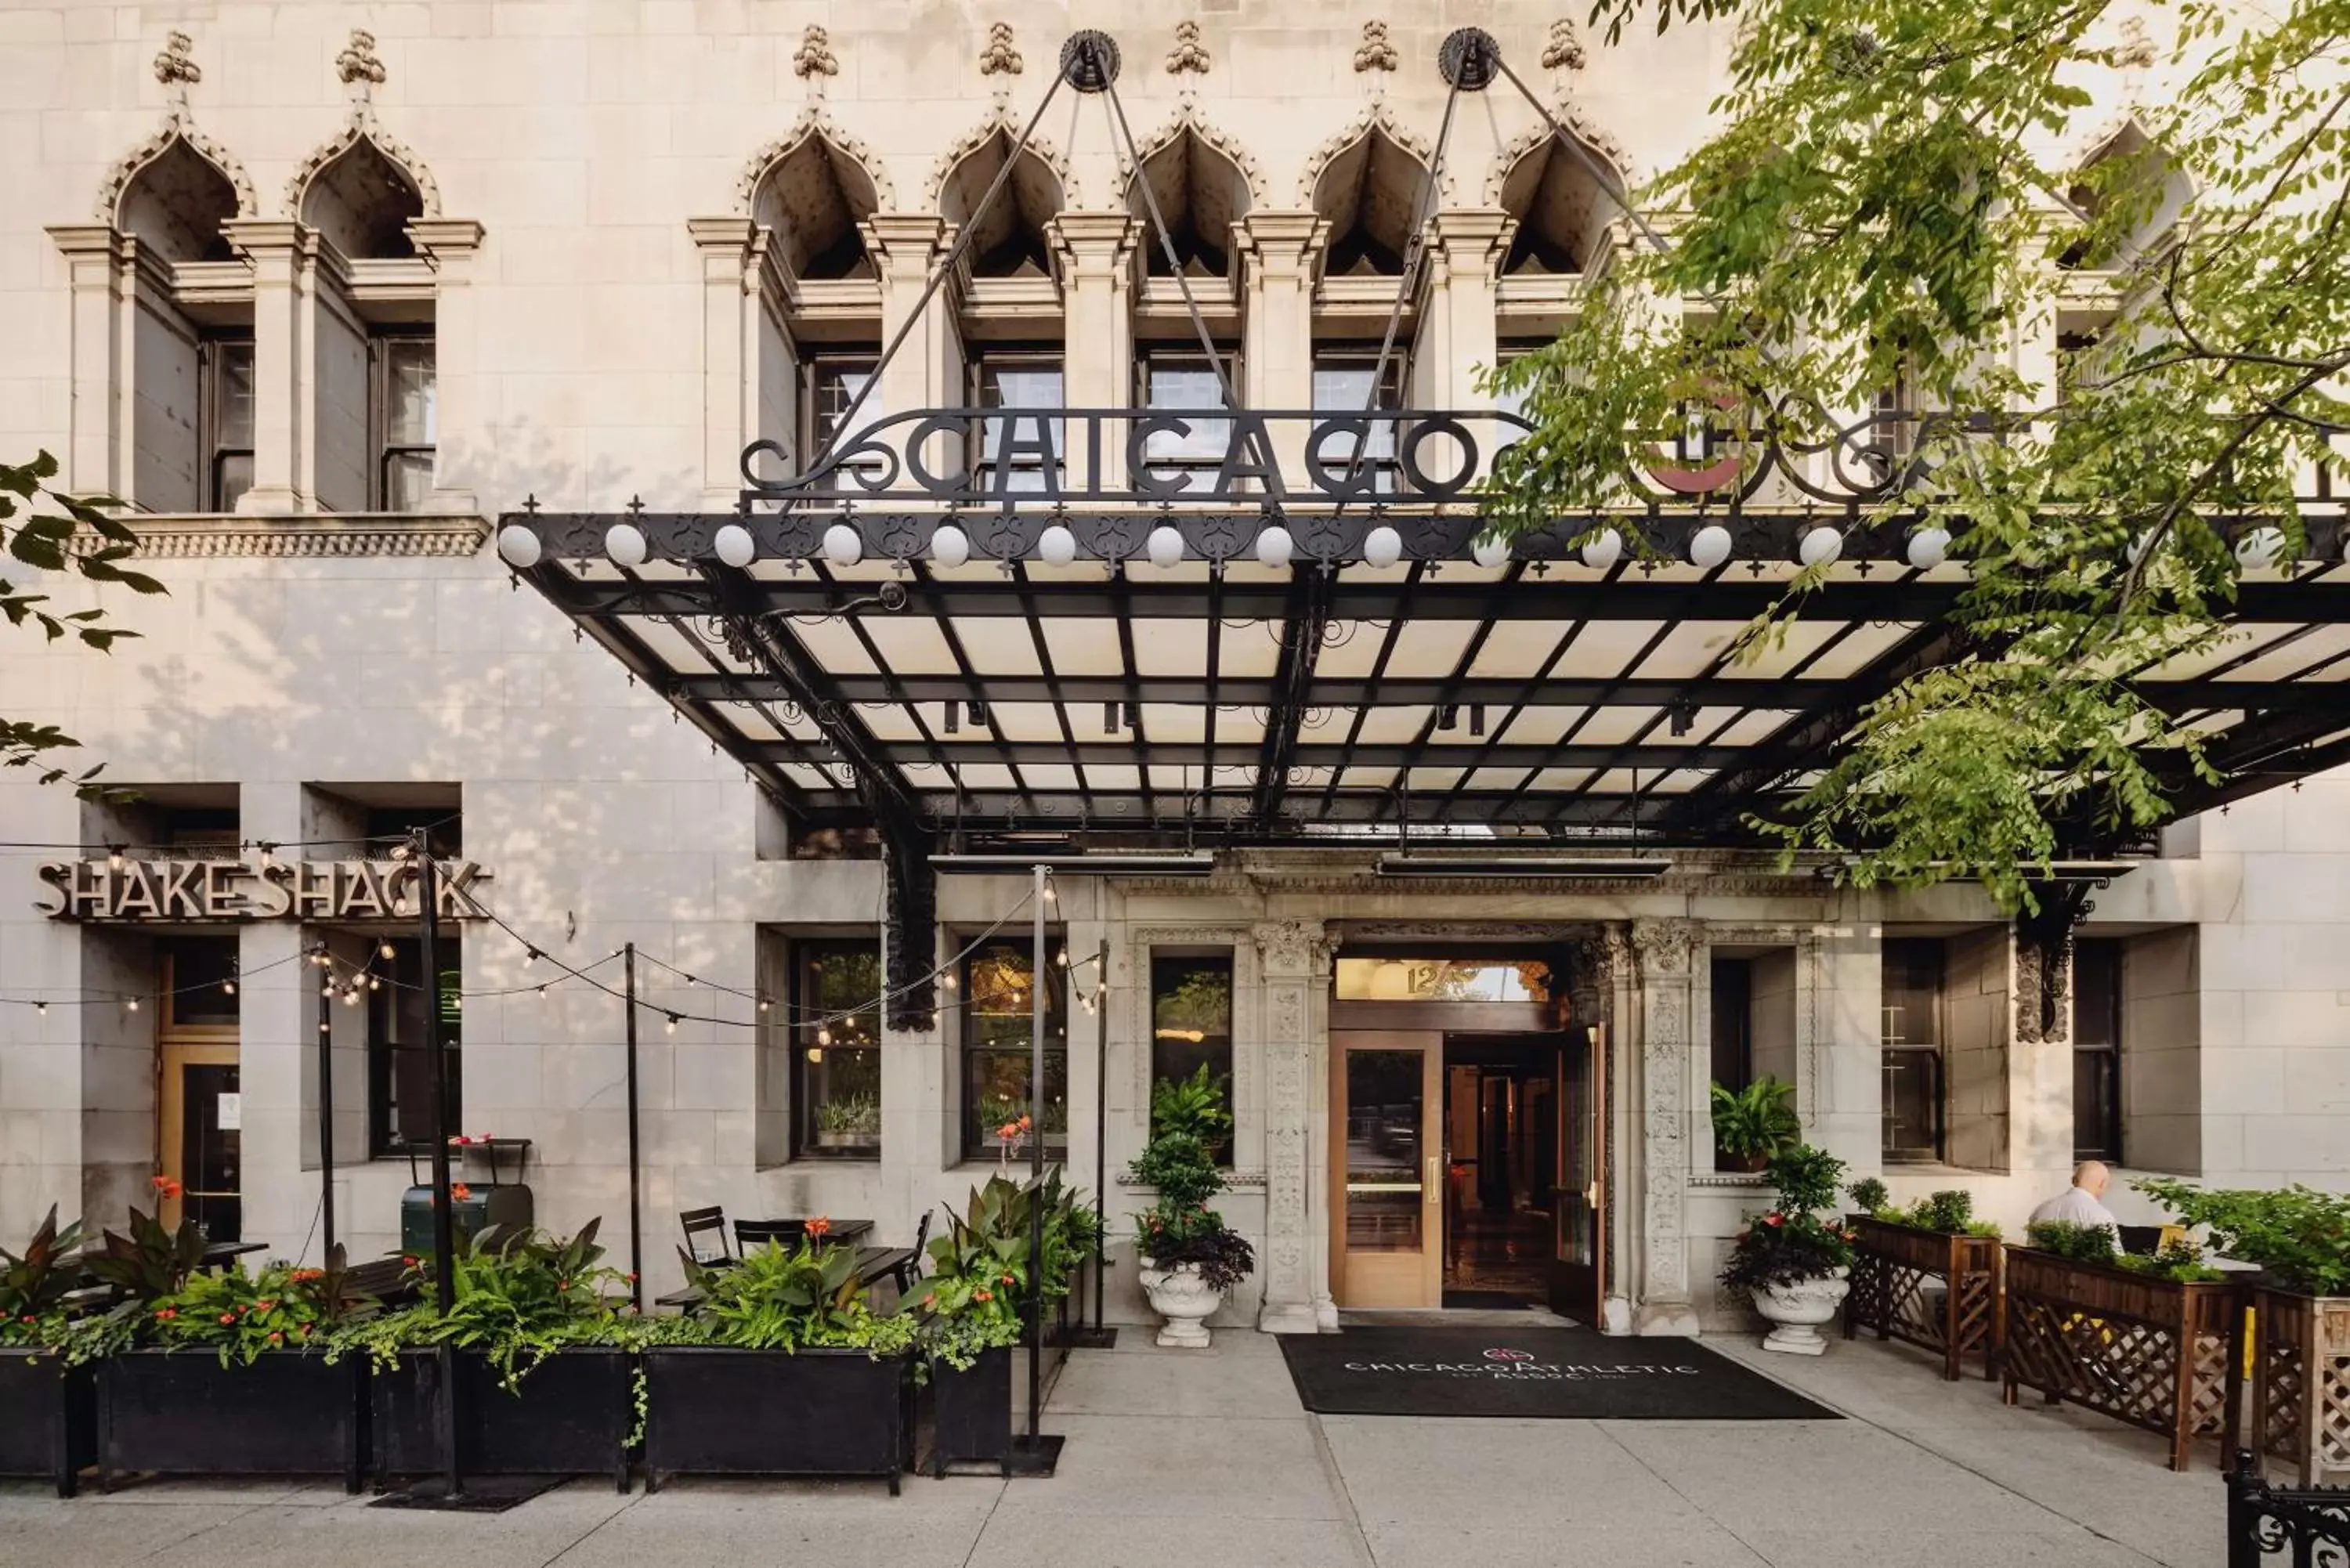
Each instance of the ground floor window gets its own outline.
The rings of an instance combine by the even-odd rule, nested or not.
[[[1152,1004],[1151,1077],[1153,1085],[1188,1080],[1204,1065],[1212,1080],[1222,1086],[1229,1111],[1233,1059],[1232,1033],[1233,960],[1230,951],[1201,956],[1153,954],[1151,961]],[[1229,1135],[1214,1152],[1220,1164],[1230,1165],[1233,1154]]]
[[[1030,1114],[1035,973],[1031,946],[1024,941],[991,940],[973,949],[964,959],[962,978],[963,1155],[969,1158],[995,1158],[1006,1145],[1001,1131]],[[1045,1030],[1043,1133],[1047,1149],[1066,1148],[1067,1124],[1066,950],[1057,937],[1049,941],[1044,985]]]
[[[2074,1158],[2119,1163],[2122,1155],[2120,1079],[2121,1010],[2121,944],[2109,940],[2081,940],[2074,944],[2072,969],[2074,1004]]]
[[[397,1155],[429,1147],[432,1135],[428,1025],[437,1017],[447,1055],[447,1100],[439,1133],[445,1137],[465,1131],[462,1115],[462,940],[452,936],[441,940],[433,963],[425,963],[421,940],[411,937],[383,940],[370,959],[370,971],[384,977],[384,983],[369,992],[369,1051],[370,1147],[375,1155]]]
[[[880,1152],[880,996],[883,990],[881,957],[878,940],[809,940],[795,941],[792,1004],[794,1137],[795,1154],[806,1158],[879,1159]]]
[[[1882,1047],[1882,1158],[1894,1162],[1929,1162],[1940,1158],[1942,1134],[1941,1001],[1943,990],[1944,955],[1941,941],[1932,939],[1887,939],[1883,942]]]

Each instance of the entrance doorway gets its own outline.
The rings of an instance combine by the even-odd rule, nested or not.
[[[241,1241],[241,1115],[239,1022],[234,938],[188,937],[160,943],[161,1005],[156,1024],[160,1075],[158,1146],[161,1173],[179,1181],[181,1196],[159,1199],[157,1218],[168,1229],[176,1229],[182,1218],[196,1222],[210,1241]]]
[[[1331,1279],[1335,1302],[1349,1308],[1506,1308],[1544,1306],[1581,1322],[1597,1323],[1604,1287],[1605,1033],[1591,1026],[1570,1027],[1548,991],[1546,964],[1372,960],[1350,989],[1344,969],[1331,1013]],[[1503,996],[1475,993],[1476,976],[1503,968],[1518,978],[1538,971],[1543,982]],[[1433,985],[1409,979],[1424,969],[1436,976]]]

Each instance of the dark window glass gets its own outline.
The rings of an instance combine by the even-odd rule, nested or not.
[[[1742,1089],[1752,1081],[1752,963],[1745,959],[1716,958],[1711,961],[1711,1072],[1713,1080],[1734,1091]]]
[[[2074,943],[2072,971],[2074,996],[2074,1158],[2118,1162],[2121,1158],[2121,1114],[2119,1075],[2122,1027],[2121,947],[2118,942],[2085,940]]]
[[[963,961],[963,1147],[966,1158],[994,1158],[1005,1145],[1000,1129],[1031,1113],[1033,971],[1031,948],[1027,941],[984,942]],[[1065,1148],[1067,1125],[1066,970],[1061,964],[1063,947],[1057,937],[1049,942],[1045,991],[1045,1065],[1043,1130],[1047,1149]]]
[[[842,434],[842,423],[851,405],[872,379],[878,360],[872,355],[831,355],[816,358],[807,371],[806,409],[802,430],[801,471],[812,469],[820,452],[849,447],[886,414],[881,389],[874,387],[857,409],[853,426]],[[878,466],[878,457],[868,462]]]
[[[239,943],[234,937],[179,937],[158,944],[167,961],[161,971],[169,994],[160,1015],[169,1025],[235,1028],[240,1023],[241,996],[236,982]]]
[[[376,339],[378,442],[380,454],[379,504],[389,513],[422,511],[432,489],[437,439],[436,340],[428,337],[408,336]]]
[[[1227,1110],[1232,1108],[1232,1035],[1233,961],[1229,952],[1211,956],[1154,956],[1151,962],[1153,1036],[1151,1045],[1153,1084],[1189,1079],[1204,1064],[1223,1090]],[[1232,1141],[1227,1137],[1215,1151],[1220,1164],[1231,1164]]]
[[[206,467],[206,511],[225,513],[234,510],[239,499],[252,486],[255,391],[254,344],[250,337],[207,339],[203,345],[201,363],[205,384],[202,394],[203,443]]]
[[[1224,460],[1229,439],[1229,421],[1212,416],[1226,407],[1215,366],[1201,353],[1153,352],[1142,367],[1144,401],[1149,410],[1175,414],[1189,424],[1188,433],[1157,429],[1145,437],[1145,456],[1149,475],[1158,480],[1180,480],[1185,490],[1211,489]],[[1235,352],[1219,349],[1227,377],[1238,378],[1238,359]]]
[[[422,960],[422,943],[415,938],[394,938],[380,943],[368,962],[370,971],[384,978],[384,984],[368,992],[370,1140],[375,1154],[399,1154],[429,1147],[432,1137],[429,1024],[437,1014],[446,1054],[448,1099],[440,1132],[446,1137],[462,1132],[462,949],[460,938],[443,937],[431,974]],[[392,950],[390,959],[381,956],[385,945]]]
[[[880,1149],[880,996],[883,990],[881,957],[878,941],[806,941],[796,943],[793,1007],[795,1053],[793,1060],[795,1153],[807,1158],[879,1159]]]
[[[1932,939],[1896,939],[1883,942],[1883,1044],[1882,1155],[1888,1161],[1930,1161],[1940,1158],[1942,1105],[1940,1007],[1943,985],[1943,944]]]

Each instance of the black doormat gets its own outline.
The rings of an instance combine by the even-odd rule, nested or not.
[[[1306,1408],[1323,1414],[1534,1418],[1747,1420],[1838,1418],[1835,1413],[1747,1368],[1686,1339],[1612,1337],[1580,1329],[1384,1326],[1349,1329],[1336,1334],[1278,1336],[1288,1367]]]

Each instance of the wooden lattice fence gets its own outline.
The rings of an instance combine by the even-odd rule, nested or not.
[[[1851,1220],[1857,1236],[1850,1288],[1844,1309],[1844,1337],[1851,1339],[1863,1328],[1874,1330],[1879,1339],[1897,1338],[1943,1355],[1945,1378],[1959,1381],[1965,1358],[1980,1355],[1985,1379],[1994,1376],[2001,1333],[2002,1243],[1996,1238],[1953,1234],[1863,1217]]]
[[[2281,1461],[2294,1482],[2303,1487],[2350,1479],[2350,1297],[2315,1297],[2263,1286],[2254,1292],[2251,1446],[2264,1459]]]

